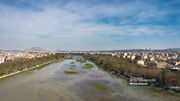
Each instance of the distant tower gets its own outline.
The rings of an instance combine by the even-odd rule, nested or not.
[[[151,49],[152,48],[149,48],[149,52],[152,52]]]

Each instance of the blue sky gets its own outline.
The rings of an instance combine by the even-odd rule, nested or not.
[[[122,49],[152,48],[153,49],[176,48],[180,48],[180,0],[0,0],[0,49],[25,49],[36,46],[42,47],[50,50],[54,50],[58,49],[63,50],[81,50]]]

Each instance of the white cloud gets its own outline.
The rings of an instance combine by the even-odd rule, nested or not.
[[[158,35],[166,33],[166,29],[160,26],[146,25],[133,25],[137,22],[146,22],[150,18],[159,19],[166,15],[166,12],[160,13],[155,6],[151,6],[143,8],[138,6],[148,6],[137,2],[134,4],[132,3],[116,5],[100,4],[96,5],[80,4],[76,2],[72,2],[62,6],[56,6],[48,5],[40,7],[42,10],[36,10],[19,8],[0,4],[0,35],[2,38],[1,43],[7,39],[5,38],[13,38],[13,41],[10,42],[17,41],[17,46],[22,46],[22,44],[18,45],[18,43],[23,42],[29,45],[31,41],[36,42],[31,45],[38,44],[37,42],[42,43],[48,40],[50,43],[55,41],[62,40],[58,42],[66,42],[67,38],[70,40],[75,40],[72,38],[81,38],[79,39],[100,36],[104,38],[103,36],[109,36],[114,35],[119,37],[130,36],[151,35],[158,34]],[[120,23],[126,24],[117,26],[112,24],[104,23],[100,23],[96,20],[103,18],[109,17],[113,17],[116,16],[122,19]],[[77,43],[72,41],[72,45],[73,44]],[[131,19],[126,17],[134,17]],[[127,23],[134,23],[131,25]]]

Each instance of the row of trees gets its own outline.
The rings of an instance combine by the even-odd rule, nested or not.
[[[22,58],[14,60],[10,60],[4,63],[0,64],[0,76],[11,73],[16,71],[20,71],[24,69],[30,68],[37,65],[50,61],[58,60],[63,58],[63,57],[67,55],[68,54],[64,54],[56,53],[57,54],[52,54],[47,56],[36,58],[29,59],[25,58]]]
[[[160,87],[175,86],[180,86],[180,72],[173,72],[168,69],[160,69],[144,67],[138,65],[134,63],[131,63],[126,60],[121,58],[115,57],[104,55],[92,55],[86,54],[86,58],[88,56],[94,62],[101,67],[105,68],[106,69],[110,70],[116,73],[117,74],[126,76],[130,76],[142,77],[148,79],[156,79],[156,82],[152,85]]]

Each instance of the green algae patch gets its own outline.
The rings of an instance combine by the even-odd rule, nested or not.
[[[64,71],[64,74],[78,74],[80,72],[72,71]]]
[[[76,67],[76,65],[71,65],[71,67]]]
[[[75,70],[73,69],[77,66],[75,65],[70,65],[70,68],[68,69]]]
[[[74,64],[73,60],[71,63],[72,64]]]
[[[78,62],[82,63],[86,63],[86,61],[84,60]]]
[[[91,85],[97,89],[104,93],[107,93],[107,88],[106,88],[102,85],[97,83],[89,82],[89,85]]]
[[[74,70],[74,67],[71,67],[68,69],[73,70]]]
[[[86,63],[85,66],[82,67],[82,69],[90,69],[94,67],[92,64]]]

